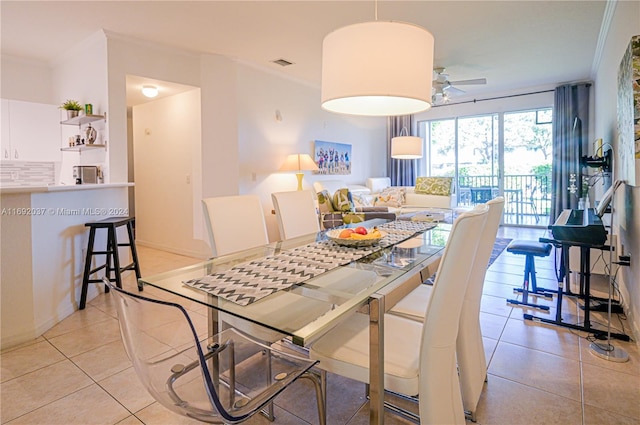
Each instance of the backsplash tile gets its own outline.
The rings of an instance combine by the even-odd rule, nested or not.
[[[26,162],[10,161],[8,162],[0,162],[0,186],[4,187],[27,186],[34,186],[51,185],[55,184],[55,162]]]

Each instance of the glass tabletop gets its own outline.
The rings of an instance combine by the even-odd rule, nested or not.
[[[149,285],[246,320],[292,337],[294,343],[305,347],[351,313],[367,303],[369,297],[391,283],[402,279],[403,274],[425,267],[439,257],[448,237],[450,225],[441,224],[434,228],[400,243],[380,249],[348,264],[339,266],[286,289],[278,291],[246,306],[241,305],[185,284],[184,282],[215,273],[227,271],[236,266],[327,239],[324,232],[273,243],[267,245],[212,259],[187,267],[139,279],[143,285]]]

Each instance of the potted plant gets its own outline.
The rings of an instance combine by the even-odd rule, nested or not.
[[[78,116],[79,112],[84,108],[80,105],[80,103],[74,100],[66,100],[60,107],[60,109],[63,109],[67,111],[67,118],[70,119]]]

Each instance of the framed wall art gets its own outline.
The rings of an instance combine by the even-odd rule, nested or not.
[[[618,75],[618,94],[617,103],[618,125],[618,156],[620,160],[619,171],[620,175],[619,179],[624,180],[630,185],[640,186],[640,35],[632,37],[621,63]]]
[[[352,146],[349,144],[336,143],[316,140],[314,144],[314,160],[318,166],[318,170],[314,172],[315,174],[336,175],[346,175],[351,173]]]

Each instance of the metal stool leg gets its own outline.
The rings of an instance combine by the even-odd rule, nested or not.
[[[516,305],[521,305],[547,311],[551,308],[546,306],[528,302],[528,297],[530,293],[534,295],[543,295],[536,293],[537,287],[536,283],[535,270],[534,256],[527,253],[525,261],[525,266],[523,286],[521,290],[515,289],[514,291],[522,293],[523,297],[522,301],[514,299],[508,299],[507,302]],[[531,291],[528,289],[531,282]]]

